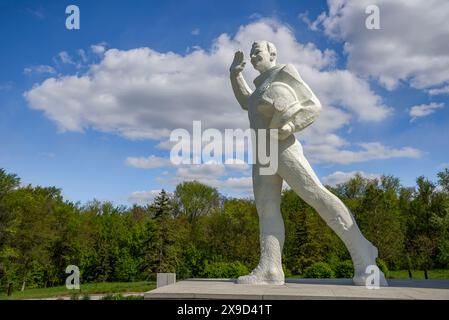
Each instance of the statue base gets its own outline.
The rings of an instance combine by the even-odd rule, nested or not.
[[[144,298],[148,300],[168,299],[172,300],[195,299],[258,300],[329,300],[350,299],[361,300],[372,299],[376,300],[393,299],[412,299],[449,300],[449,280],[410,280],[388,279],[389,287],[381,287],[377,289],[371,289],[361,286],[354,286],[351,279],[286,279],[286,284],[281,286],[267,285],[248,285],[236,284],[234,279],[188,279],[174,284],[161,287],[145,293]]]

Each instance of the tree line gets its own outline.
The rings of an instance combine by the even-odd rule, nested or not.
[[[214,188],[195,181],[180,183],[172,194],[163,190],[149,205],[127,207],[94,200],[84,204],[64,200],[60,188],[21,185],[19,177],[0,168],[0,289],[12,284],[15,290],[36,287],[47,287],[64,284],[67,276],[65,270],[68,265],[77,265],[81,273],[81,282],[124,281],[153,280],[157,272],[176,272],[178,278],[199,277],[234,277],[249,271],[257,265],[259,256],[259,228],[256,208],[253,200],[224,197]],[[409,270],[410,277],[416,269],[427,271],[433,268],[449,269],[449,169],[438,172],[438,182],[433,182],[423,177],[417,178],[415,187],[404,187],[396,177],[384,176],[377,179],[368,179],[358,175],[347,182],[328,188],[343,200],[354,215],[363,233],[379,250],[380,259],[391,270]],[[281,209],[285,224],[286,238],[283,255],[283,262],[286,275],[307,275],[307,269],[318,263],[326,263],[336,270],[348,264],[350,257],[343,244],[312,208],[290,190],[284,190],[282,196]]]

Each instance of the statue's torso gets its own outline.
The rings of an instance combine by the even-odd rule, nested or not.
[[[284,67],[282,64],[269,70],[265,73],[256,78],[254,82],[256,86],[256,88],[249,98],[248,101],[248,115],[251,128],[255,130],[255,136],[256,140],[252,142],[255,143],[256,151],[259,147],[258,140],[264,136],[260,133],[259,129],[265,130],[265,145],[269,150],[270,138],[269,127],[275,111],[273,103],[269,103],[266,99],[270,94],[270,86],[280,69]],[[298,143],[298,142],[293,134],[283,140],[278,140],[279,153],[293,145]]]
[[[270,123],[274,112],[273,105],[266,102],[262,98],[268,89],[273,77],[279,70],[283,66],[276,66],[257,77],[254,81],[256,86],[256,88],[249,98],[248,103],[248,115],[250,123],[250,127],[255,130],[260,129],[268,129]]]

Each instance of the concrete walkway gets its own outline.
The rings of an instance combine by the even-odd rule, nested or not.
[[[416,299],[449,300],[449,280],[400,280],[392,279],[388,280],[390,286],[377,289],[368,289],[364,287],[354,286],[351,279],[287,279],[286,285],[280,286],[266,285],[262,286],[250,285],[236,285],[232,279],[189,279],[167,286],[161,287],[145,293],[144,297],[148,300],[159,299],[236,299],[265,300],[277,300],[330,299],[334,300],[343,299]]]

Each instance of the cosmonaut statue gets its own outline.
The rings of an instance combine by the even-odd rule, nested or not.
[[[248,86],[241,73],[245,65],[243,51],[236,51],[230,70],[230,80],[236,99],[243,109],[247,110],[251,129],[256,130],[278,129],[278,166],[275,174],[267,175],[260,174],[261,163],[256,159],[252,169],[253,188],[260,226],[260,243],[261,249],[259,265],[248,275],[239,277],[237,284],[271,284],[280,285],[284,284],[284,274],[282,268],[282,251],[285,237],[284,224],[280,209],[281,195],[283,180],[306,202],[314,208],[329,226],[342,240],[350,253],[354,266],[354,284],[364,286],[369,275],[366,271],[369,266],[376,266],[377,248],[362,235],[353,216],[341,200],[323,186],[304,156],[302,147],[293,134],[309,126],[317,117],[321,110],[321,103],[308,86],[302,79],[293,65],[281,65],[276,63],[276,47],[268,41],[257,41],[252,46],[250,54],[251,64],[261,74],[254,80],[255,88],[254,93]],[[378,268],[379,284],[383,286],[387,285],[384,275]]]

